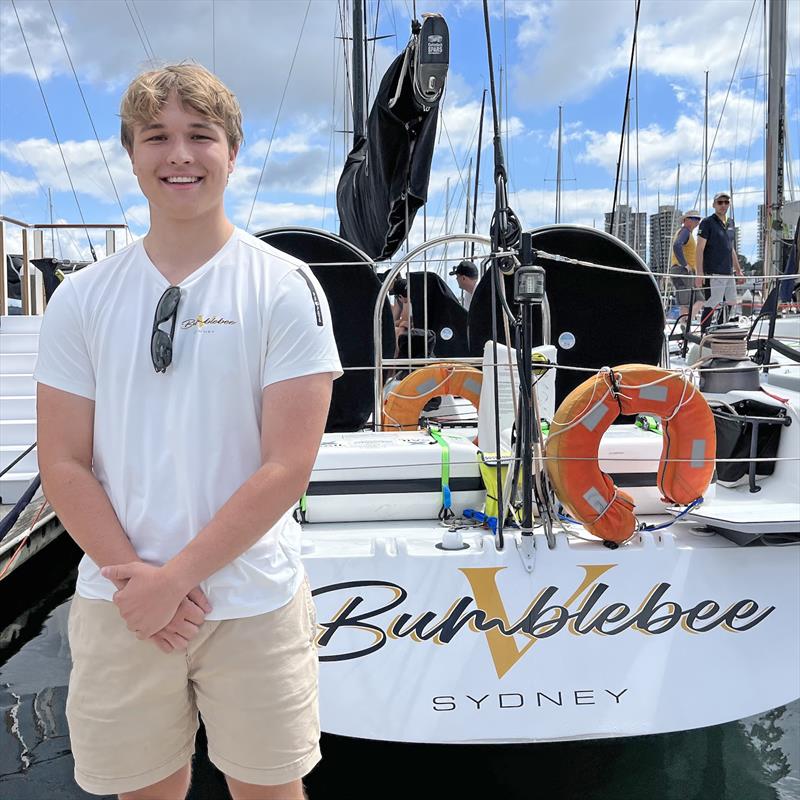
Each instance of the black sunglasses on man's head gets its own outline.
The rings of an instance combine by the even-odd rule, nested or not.
[[[170,286],[161,297],[156,308],[152,330],[151,341],[151,359],[156,372],[165,372],[172,361],[172,348],[177,316],[177,310],[181,295],[181,289],[176,286]],[[171,326],[169,334],[162,330],[158,326],[171,319]]]

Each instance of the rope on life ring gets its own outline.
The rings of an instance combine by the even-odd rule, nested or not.
[[[610,476],[599,469],[598,452],[602,436],[619,415],[647,414],[660,417],[663,423],[663,444],[657,477],[657,484],[665,503],[687,505],[702,497],[709,485],[715,468],[716,434],[713,415],[707,402],[695,385],[681,374],[642,364],[630,364],[611,368],[605,368],[573,390],[560,405],[551,424],[546,446],[547,470],[557,496],[570,513],[592,533],[605,541],[621,543],[631,538],[637,529],[633,498],[615,486]]]
[[[433,397],[448,395],[460,396],[470,401],[477,409],[479,405],[482,380],[482,375],[479,370],[460,364],[446,363],[427,366],[414,371],[401,380],[388,394],[383,407],[383,430],[417,430],[420,416],[426,403]]]

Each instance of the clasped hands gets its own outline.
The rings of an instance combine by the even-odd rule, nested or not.
[[[197,633],[211,607],[205,595],[199,587],[194,588],[186,594],[176,587],[161,567],[141,562],[132,562],[127,564],[107,566],[101,569],[101,574],[113,582],[117,590],[112,599],[129,629],[140,639],[149,639],[165,653],[175,650],[186,650],[188,643]]]

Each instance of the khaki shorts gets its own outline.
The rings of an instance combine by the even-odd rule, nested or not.
[[[293,600],[280,609],[257,616],[229,620],[204,622],[187,652],[165,654],[148,641],[140,641],[129,631],[112,602],[74,597],[69,618],[69,637],[73,663],[66,708],[77,784],[92,794],[115,794],[137,790],[166,778],[187,763],[193,754],[199,710],[207,730],[209,758],[223,773],[244,782],[262,785],[280,785],[301,778],[319,762],[318,659],[314,642],[316,623],[309,586],[305,581]]]

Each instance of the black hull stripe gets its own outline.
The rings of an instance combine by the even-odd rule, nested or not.
[[[441,492],[442,485],[440,478],[428,478],[424,479],[358,480],[346,481],[315,481],[310,484],[306,493],[310,496],[389,494],[399,494]],[[451,491],[482,491],[484,487],[482,480],[478,477],[450,478],[449,484]]]
[[[307,496],[324,496],[425,493],[441,491],[441,480],[437,478],[413,479],[404,479],[377,480],[323,481],[314,481],[310,484],[306,493]],[[622,473],[609,475],[619,488],[637,487],[656,487],[656,473]],[[482,491],[484,487],[482,479],[473,477],[450,478],[449,484],[451,491]]]

